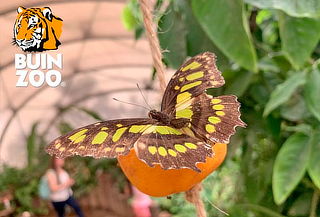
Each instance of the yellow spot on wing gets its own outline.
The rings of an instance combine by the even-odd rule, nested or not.
[[[148,150],[153,156],[157,151],[157,148],[154,146],[150,146],[149,145]]]
[[[184,81],[184,77],[182,77],[178,79],[180,80],[178,81],[183,82]]]
[[[181,135],[182,133],[182,132],[178,130],[171,127],[165,126],[156,126],[155,131],[155,132],[159,132],[158,133],[166,135],[169,134]]]
[[[80,146],[79,149],[81,149],[81,150],[86,148],[84,147],[86,146]]]
[[[56,150],[57,149],[61,147],[61,143],[57,143],[55,146]]]
[[[217,104],[221,102],[223,100],[219,99],[215,99],[217,98],[211,100],[212,105],[213,104]]]
[[[187,147],[190,149],[197,149],[197,145],[194,145],[196,144],[186,142],[185,145]]]
[[[215,126],[210,124],[206,124],[205,128],[208,133],[212,133],[215,132]]]
[[[221,119],[217,117],[212,116],[208,118],[208,121],[212,123],[212,124],[216,124],[221,122]]]
[[[117,142],[121,137],[125,131],[126,131],[127,127],[125,127],[117,129],[112,138],[112,140],[113,142]]]
[[[122,127],[124,125],[120,124],[115,125],[118,127]]]
[[[108,136],[108,133],[103,131],[102,131],[98,133],[94,138],[92,142],[92,144],[101,144],[105,141]]]
[[[181,93],[177,95],[177,104],[181,104],[185,102],[191,98],[191,96],[193,95],[188,92],[183,92],[185,93]]]
[[[178,156],[177,155],[177,154],[174,150],[170,149],[168,151],[169,155],[173,156],[174,157]]]
[[[225,112],[221,111],[216,111],[216,114],[219,116],[224,116],[225,114]]]
[[[83,141],[85,139],[86,135],[83,135],[79,137],[72,142],[74,143],[79,143]]]
[[[125,148],[123,147],[116,147],[115,150],[115,152],[119,153],[117,152],[121,152],[125,151]]]
[[[142,132],[149,127],[151,126],[149,125],[132,125],[129,130],[130,133],[137,133]]]
[[[167,155],[167,152],[165,148],[164,147],[160,147],[158,148],[158,152],[162,157],[163,155],[163,157]]]
[[[102,127],[101,130],[107,130],[109,128],[107,127]]]
[[[64,147],[62,147],[58,150],[62,152],[63,151],[67,148]]]
[[[181,88],[179,86],[175,86],[174,88],[175,90],[179,90]]]
[[[190,119],[192,117],[193,113],[194,112],[190,109],[187,108],[182,110],[176,111],[176,118],[188,118]]]
[[[203,77],[204,73],[203,71],[198,71],[200,72],[196,72],[191,74],[187,76],[186,75],[186,79],[189,81],[197,79]]]
[[[213,109],[216,110],[223,110],[224,109],[224,105],[219,104],[217,105],[212,106]]]
[[[194,69],[199,67],[200,65],[201,67],[201,64],[195,61],[193,62],[181,69],[182,72],[183,70],[183,72],[190,69]]]
[[[186,147],[182,146],[184,145],[179,144],[175,144],[174,146],[177,151],[180,152],[185,153],[187,151]]]
[[[197,82],[190,83],[183,86],[182,87],[180,91],[181,92],[183,92],[194,87],[198,86],[203,82],[201,81],[195,81]]]
[[[75,140],[76,140],[86,132],[89,130],[87,129],[82,129],[82,130],[76,133],[69,137],[68,137],[71,141],[75,142]]]
[[[108,152],[112,149],[110,147],[106,147],[104,150],[106,152]]]

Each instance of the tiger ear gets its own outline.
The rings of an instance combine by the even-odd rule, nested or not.
[[[45,7],[42,11],[42,12],[44,16],[45,17],[49,20],[51,21],[52,19],[52,12],[50,8],[49,7]]]
[[[20,5],[17,9],[17,13],[20,13],[26,9],[27,8],[25,8],[21,6]]]

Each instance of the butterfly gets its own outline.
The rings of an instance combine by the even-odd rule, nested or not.
[[[45,149],[50,154],[62,158],[74,155],[89,156],[96,158],[115,158],[121,155],[127,155],[133,148],[139,159],[152,167],[158,163],[164,169],[190,168],[200,173],[197,163],[206,161],[206,157],[213,157],[212,146],[216,143],[229,143],[230,136],[234,134],[236,126],[245,127],[245,123],[240,118],[240,104],[235,95],[227,95],[215,97],[206,94],[206,89],[221,87],[225,82],[215,63],[217,59],[213,53],[205,52],[194,57],[185,62],[173,76],[167,86],[162,101],[160,111],[150,110],[147,118],[136,118],[112,120],[99,122],[74,130],[54,140]]]

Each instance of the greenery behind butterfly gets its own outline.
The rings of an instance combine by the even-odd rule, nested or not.
[[[319,199],[320,177],[320,130],[319,126],[320,116],[320,76],[319,67],[320,9],[316,0],[300,1],[284,1],[280,3],[258,0],[233,1],[201,0],[188,1],[176,0],[171,3],[165,12],[157,12],[160,29],[159,37],[162,48],[171,51],[165,54],[165,62],[172,68],[178,68],[187,56],[193,56],[204,51],[213,51],[218,57],[217,63],[228,85],[208,92],[213,95],[234,94],[238,96],[242,106],[242,118],[249,126],[244,130],[240,130],[232,139],[229,145],[228,158],[220,168],[204,181],[204,196],[234,217],[267,216],[320,216]],[[33,173],[34,177],[26,178],[28,168],[23,171],[8,169],[1,175],[0,186],[2,191],[11,183],[16,186],[16,201],[25,207],[32,207],[25,198],[36,194],[37,181],[40,175]],[[106,168],[118,171],[113,161],[88,159],[82,160],[75,158],[70,162],[88,172],[76,176],[79,181],[78,188],[85,191],[94,183],[93,176],[95,169]],[[171,200],[163,199],[159,200],[162,208],[168,210],[176,216],[191,217],[195,213],[189,211],[194,208],[185,202],[182,195],[176,195]],[[125,10],[123,16],[126,26],[135,31],[137,40],[143,32],[140,16],[135,2],[130,2]],[[27,143],[29,152],[29,168],[38,166],[39,160],[37,152],[41,140],[34,127]],[[206,207],[209,216],[223,216],[207,202]],[[62,133],[70,131],[69,123],[64,122],[59,125]],[[87,114],[99,119],[99,115],[94,112],[83,109]],[[161,1],[159,1],[156,10],[161,8]]]

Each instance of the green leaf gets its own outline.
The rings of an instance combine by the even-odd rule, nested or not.
[[[290,132],[298,132],[302,133],[306,135],[309,135],[312,131],[312,127],[310,125],[306,124],[300,124],[293,126],[289,126],[283,125],[282,130]]]
[[[317,0],[303,0],[305,1],[299,0],[243,0],[247,3],[250,4],[259,8],[268,9],[279,9],[285,12],[289,15],[296,17],[319,17],[320,15],[320,2]]]
[[[122,22],[126,29],[128,30],[141,29],[143,23],[142,22],[142,16],[140,12],[139,4],[138,4],[137,0],[132,0],[128,2],[128,3],[124,8],[121,15]]]
[[[320,132],[318,131],[314,133],[312,138],[311,140],[312,148],[311,155],[309,160],[308,169],[308,173],[310,176],[314,184],[320,189],[320,166],[319,162],[320,156]]]
[[[288,138],[282,146],[276,157],[274,167],[272,180],[272,184],[274,199],[275,203],[279,205],[285,201],[295,188],[303,177],[307,168],[309,157],[310,156],[311,146],[309,141],[309,137],[303,134],[299,133],[295,133]]]
[[[250,84],[253,73],[250,71],[246,71],[242,70],[244,71],[240,71],[236,76],[231,82],[232,83],[227,83],[229,84],[226,89],[224,93],[227,94],[233,94],[239,97],[242,96]]]
[[[180,13],[181,7],[183,6],[183,2],[179,1],[172,1],[164,14],[166,14],[160,18],[159,25],[158,35],[161,47],[165,51],[163,54],[164,57],[169,66],[173,68],[178,68],[182,64],[185,59],[187,55],[186,42],[186,31],[185,27],[182,13]]]
[[[243,2],[240,0],[192,0],[192,8],[195,16],[198,20],[203,29],[218,48],[228,57],[244,68],[253,71],[257,71],[257,64],[256,53],[252,42],[246,17],[243,8]]]
[[[316,46],[320,38],[320,19],[306,18],[299,18],[291,17],[283,13],[279,13],[279,27],[282,45],[282,49],[291,63],[295,68],[301,68],[306,61],[310,58],[312,52]]]
[[[307,77],[307,79],[304,91],[304,95],[307,106],[307,107],[312,114],[320,121],[320,71],[316,69],[313,69]]]
[[[35,160],[36,154],[36,147],[37,129],[38,123],[36,123],[32,125],[31,131],[27,138],[27,144],[28,162],[28,167],[31,167],[33,164]]]
[[[297,88],[301,85],[305,83],[305,73],[300,72],[294,74],[284,82],[278,85],[273,92],[272,92],[269,100],[265,107],[263,115],[266,116],[276,108],[288,100]]]
[[[207,35],[203,30],[199,23],[196,19],[191,8],[190,1],[182,0],[185,4],[183,8],[183,12],[185,16],[186,38],[187,46],[187,55],[192,57],[202,52],[209,51],[215,53],[215,54],[217,58],[217,62],[216,63],[219,69],[219,70],[224,71],[224,66],[229,66],[229,62],[227,57],[218,49]]]

